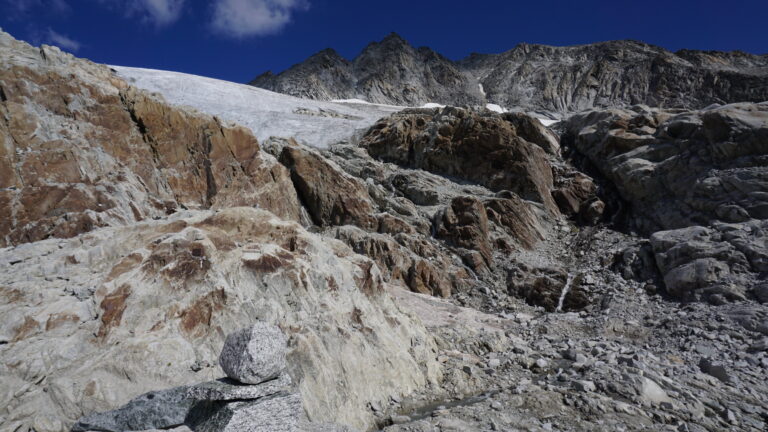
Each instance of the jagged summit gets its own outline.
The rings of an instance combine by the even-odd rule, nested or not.
[[[391,33],[380,41],[369,43],[355,59],[347,61],[336,53],[323,51],[277,75],[263,74],[249,84],[296,96],[324,99],[358,98],[377,103],[404,105],[419,105],[430,102],[455,105],[483,105],[490,103],[502,106],[565,113],[595,107],[619,107],[640,104],[663,107],[700,108],[716,103],[744,101],[758,102],[768,100],[768,56],[736,52],[682,50],[675,52],[637,40],[618,40],[562,47],[522,42],[510,50],[497,54],[473,53],[460,61],[453,61],[426,47],[415,48],[397,33]]]

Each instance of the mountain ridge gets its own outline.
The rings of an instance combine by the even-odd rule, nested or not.
[[[327,48],[279,73],[266,72],[253,79],[249,84],[282,93],[315,99],[363,99],[375,103],[418,106],[427,103],[480,106],[491,103],[510,108],[514,107],[562,114],[590,108],[624,107],[639,104],[662,107],[696,109],[710,105],[745,101],[760,102],[768,99],[768,56],[736,51],[710,51],[683,49],[675,52],[637,40],[618,40],[560,47],[541,44],[521,43],[509,50],[495,54],[472,53],[460,60],[452,60],[427,47],[414,47],[395,32],[380,41],[369,43],[354,59],[347,59],[331,48]]]

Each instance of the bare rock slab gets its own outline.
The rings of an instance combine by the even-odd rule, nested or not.
[[[241,400],[252,400],[279,393],[286,393],[290,391],[292,382],[290,376],[286,374],[282,374],[278,378],[255,385],[243,384],[228,378],[221,379],[189,387],[187,391],[187,397],[194,400],[222,401]]]
[[[295,432],[300,431],[300,424],[303,412],[301,397],[297,394],[279,395],[254,401],[220,402],[201,402],[194,407],[187,422],[195,432]]]

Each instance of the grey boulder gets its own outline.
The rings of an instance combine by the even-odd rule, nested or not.
[[[289,395],[278,395],[253,401],[219,402],[206,401],[195,405],[188,419],[188,423],[195,432],[291,432],[298,431],[303,412],[301,398],[297,393]]]
[[[189,387],[187,391],[187,397],[196,400],[223,401],[238,400],[252,400],[279,393],[285,393],[290,392],[292,382],[290,376],[286,374],[282,374],[278,378],[255,385],[242,384],[228,378],[224,378],[217,380]]]
[[[262,323],[257,323],[252,326],[232,333],[228,335],[219,358],[220,365],[229,378],[247,384],[258,384],[277,377],[283,372],[286,366],[286,348],[287,340],[279,328],[273,325]]]
[[[72,432],[98,431],[109,432],[136,431],[156,429],[167,429],[183,425],[188,412],[195,401],[187,397],[187,387],[183,386],[160,391],[154,391],[138,396],[122,407],[118,409],[101,413],[95,413],[81,418],[72,428]]]

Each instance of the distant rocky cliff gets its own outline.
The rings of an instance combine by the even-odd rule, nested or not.
[[[749,53],[682,50],[675,53],[637,41],[615,41],[568,47],[522,44],[502,54],[473,54],[460,61],[452,61],[426,47],[416,48],[394,33],[380,42],[371,43],[352,61],[346,60],[333,50],[327,49],[277,75],[267,72],[255,78],[250,84],[282,93],[313,99],[339,99],[360,98],[370,102],[413,106],[431,102],[455,105],[481,105],[492,103],[503,106],[563,113],[598,107],[619,107],[637,104],[673,108],[701,109],[713,103],[758,102],[768,100],[768,55],[753,55]]]

